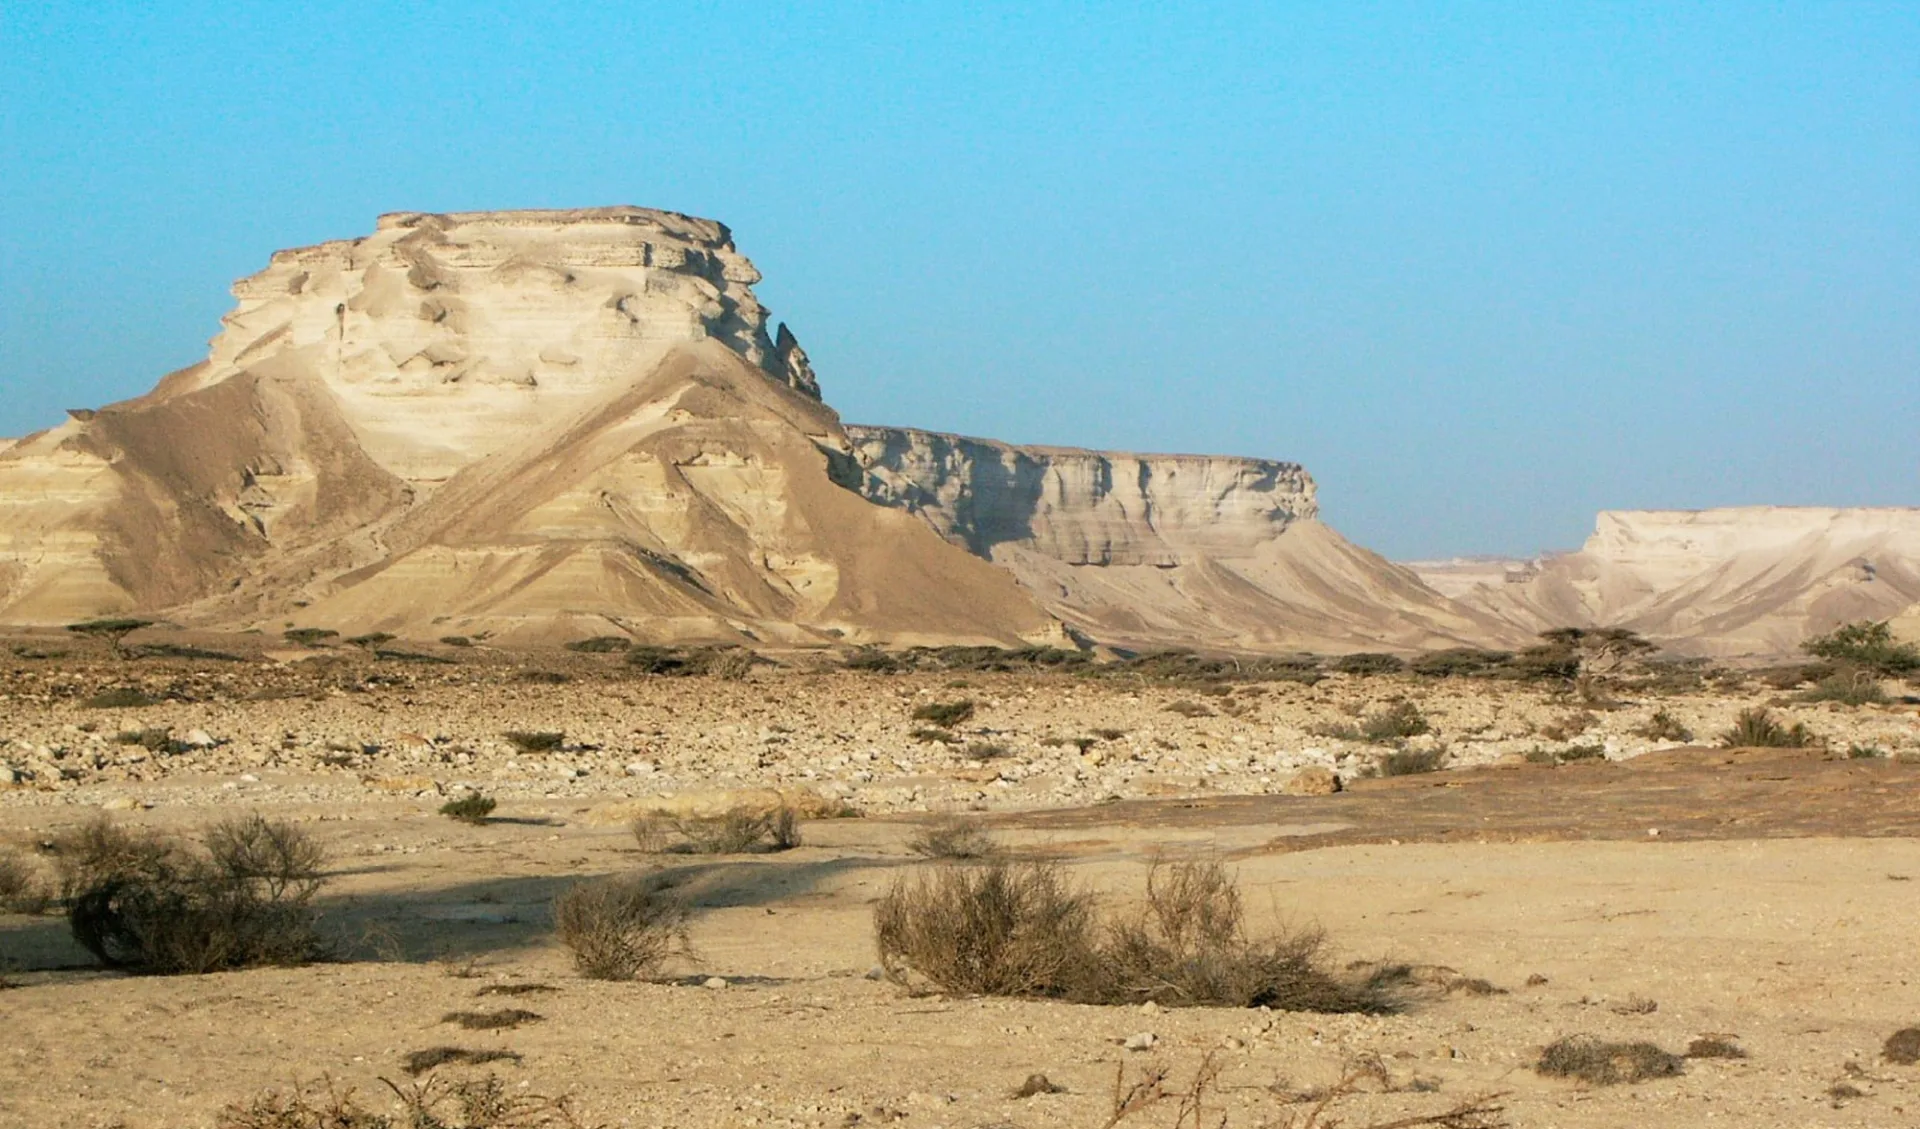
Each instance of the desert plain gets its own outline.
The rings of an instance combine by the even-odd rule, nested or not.
[[[327,852],[317,910],[329,952],[311,965],[146,977],[102,968],[74,939],[58,906],[1,917],[0,1125],[213,1127],[270,1091],[348,1094],[366,1110],[398,1116],[397,1087],[496,1077],[509,1095],[565,1097],[579,1124],[617,1126],[1109,1127],[1126,1090],[1164,1070],[1164,1094],[1118,1124],[1644,1126],[1897,1126],[1920,1120],[1920,1068],[1883,1057],[1887,1037],[1920,1021],[1910,950],[1920,856],[1920,698],[1898,681],[1878,704],[1813,703],[1780,672],[1683,665],[1597,683],[1290,668],[1094,662],[1059,668],[931,657],[898,671],[847,670],[843,652],[771,653],[727,676],[646,674],[623,654],[447,647],[386,653],[335,642],[167,634],[171,652],[46,631],[16,633],[0,652],[0,714],[10,786],[0,790],[0,847],[50,878],[54,844],[94,820],[179,836],[248,812],[297,825]],[[1329,968],[1398,968],[1394,1006],[1380,1014],[1073,1003],[952,993],[885,975],[875,947],[874,905],[899,878],[967,863],[924,858],[912,846],[936,820],[969,817],[1007,859],[1051,861],[1107,908],[1137,905],[1154,862],[1215,860],[1237,880],[1252,931],[1323,929]],[[582,879],[657,874],[689,901],[688,949],[632,982],[585,978],[553,933],[553,899]],[[684,817],[777,802],[802,815],[794,848],[743,854],[677,854],[634,834],[636,816]],[[1684,1053],[1704,1039],[1744,1057],[1686,1057],[1664,1076],[1607,1086],[1540,1075],[1542,1047],[1582,1033]],[[1720,735],[1752,707],[1808,728],[1806,747],[1726,748]],[[407,1056],[443,1046],[508,1056],[407,1074]],[[476,792],[498,803],[478,825],[440,815],[443,803]],[[527,1012],[475,1030],[449,1016]],[[1421,721],[1388,734],[1372,723],[1392,712]]]

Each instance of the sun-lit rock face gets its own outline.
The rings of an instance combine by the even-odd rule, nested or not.
[[[61,427],[0,446],[0,623],[61,623],[109,613],[159,614],[194,625],[480,636],[530,644],[614,632],[657,641],[944,643],[1058,641],[1059,628],[1007,574],[947,543],[912,516],[872,504],[841,484],[849,447],[791,332],[773,333],[749,286],[759,277],[719,223],[633,207],[594,210],[385,216],[373,235],[275,254],[269,267],[234,287],[239,301],[206,361],[168,376],[147,396],[74,416]]]
[[[617,382],[647,372],[677,344],[716,339],[771,377],[817,399],[819,392],[803,352],[784,327],[770,336],[767,317],[750,288],[761,275],[735,248],[725,225],[668,212],[619,208],[382,216],[373,236],[278,252],[266,269],[234,285],[238,306],[226,318],[205,366],[159,390],[165,396],[206,387],[279,356],[295,357],[325,381],[371,458],[408,480],[438,481],[508,443],[517,432],[583,405]]]
[[[1578,552],[1545,558],[1529,568],[1510,571],[1502,583],[1482,585],[1459,594],[1462,601],[1531,629],[1589,625],[1626,626],[1684,651],[1725,656],[1776,654],[1793,650],[1803,639],[1848,621],[1896,617],[1920,599],[1920,507],[1845,508],[1751,506],[1692,511],[1610,511],[1599,514],[1594,533]]]

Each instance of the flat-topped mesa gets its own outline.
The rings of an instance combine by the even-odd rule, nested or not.
[[[267,268],[233,286],[239,306],[227,316],[206,363],[177,375],[155,394],[164,397],[213,385],[246,370],[302,368],[324,380],[375,460],[404,479],[440,480],[545,422],[571,414],[657,364],[676,345],[710,338],[722,343],[778,382],[817,400],[820,392],[804,353],[783,326],[774,331],[750,287],[761,277],[720,222],[638,207],[436,214],[413,212],[384,215],[371,236],[278,252]]]
[[[1296,463],[1242,457],[1130,453],[1041,446],[1015,446],[995,441],[904,428],[845,425],[863,474],[861,491],[874,501],[918,513],[949,540],[991,560],[998,545],[1019,545],[1068,564],[1173,566],[1200,555],[1235,556],[1274,538],[1295,522],[1318,515],[1313,479]]]

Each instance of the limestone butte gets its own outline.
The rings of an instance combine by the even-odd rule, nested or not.
[[[337,629],[536,640],[625,629],[653,639],[992,641],[1057,638],[1057,627],[1005,573],[952,548],[912,516],[871,505],[832,479],[849,445],[790,332],[772,333],[750,287],[759,277],[718,223],[636,208],[384,216],[373,236],[278,253],[265,271],[244,280],[207,361],[168,376],[146,397],[87,413],[0,450],[0,620],[51,624],[101,614],[164,612],[181,622],[278,628],[289,621]]]

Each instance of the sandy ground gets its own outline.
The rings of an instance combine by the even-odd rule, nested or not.
[[[248,785],[218,765],[160,763],[151,775],[0,792],[0,844],[29,848],[122,798],[126,823],[177,831],[247,808],[300,822],[332,852],[324,918],[348,959],[311,968],[135,979],[91,969],[57,917],[0,916],[0,954],[13,987],[0,993],[0,1126],[211,1126],[219,1107],[271,1088],[328,1078],[380,1107],[407,1051],[446,1044],[522,1055],[491,1070],[532,1091],[569,1094],[590,1122],[618,1126],[1102,1126],[1116,1075],[1164,1063],[1183,1082],[1211,1052],[1222,1071],[1211,1099],[1234,1126],[1285,1125],[1298,1092],[1331,1081],[1354,1055],[1380,1054],[1394,1086],[1342,1104],[1347,1129],[1442,1109],[1468,1096],[1500,1092],[1513,1126],[1896,1126],[1920,1122],[1920,1069],[1880,1061],[1885,1036],[1920,1019],[1910,955],[1920,863],[1920,766],[1893,761],[1695,750],[1592,765],[1492,767],[1362,782],[1333,797],[1230,796],[1225,786],[1106,803],[1034,802],[987,816],[1010,849],[1054,858],[1116,903],[1137,896],[1150,858],[1202,853],[1231,863],[1258,922],[1322,925],[1338,960],[1404,960],[1490,980],[1502,994],[1430,991],[1393,1016],[1326,1016],[1209,1009],[1166,1011],[916,996],[875,978],[870,904],[913,858],[914,804],[876,804],[865,818],[809,821],[804,847],[778,855],[708,858],[649,855],[595,810],[658,784],[622,773],[604,788],[506,788],[494,822],[476,829],[436,816],[440,787],[397,793],[363,783],[356,770],[288,763]],[[580,979],[552,939],[546,909],[554,894],[581,876],[675,868],[698,899],[693,958],[670,965],[668,983],[607,984]],[[1150,724],[1184,745],[1284,744],[1278,689],[1240,716],[1167,717],[1161,701],[1193,693],[1151,687],[1122,692],[998,676],[972,682],[994,709],[981,724],[1022,734]],[[1691,1061],[1682,1077],[1601,1089],[1541,1078],[1529,1069],[1543,1043],[1576,1032],[1654,1041],[1675,1052],[1703,1033],[1735,1036],[1750,1058]],[[754,689],[801,719],[887,703],[872,725],[902,728],[901,703],[952,692],[944,681],[833,678]],[[160,722],[239,718],[230,729],[324,730],[338,698],[263,701],[273,715],[246,722],[248,702],[210,699],[164,705]],[[462,716],[441,689],[383,688],[372,700],[475,735],[499,725],[498,715]],[[704,680],[623,690],[646,708],[722,709],[747,691]],[[17,733],[57,732],[103,713],[16,692],[6,722]],[[447,1011],[524,1006],[543,1018],[508,1032],[471,1032],[440,1022]],[[1910,706],[1808,717],[1909,739]],[[1430,713],[1566,711],[1562,703],[1460,700]],[[1016,1100],[1010,1092],[1038,1072],[1068,1092]],[[527,724],[577,724],[556,700],[538,699],[548,711]],[[514,998],[476,996],[502,983],[553,988]],[[1170,1105],[1126,1123],[1171,1126]],[[1729,703],[1678,703],[1703,720]],[[1150,1052],[1119,1045],[1142,1032],[1157,1036]],[[1330,699],[1379,691],[1321,685]]]

